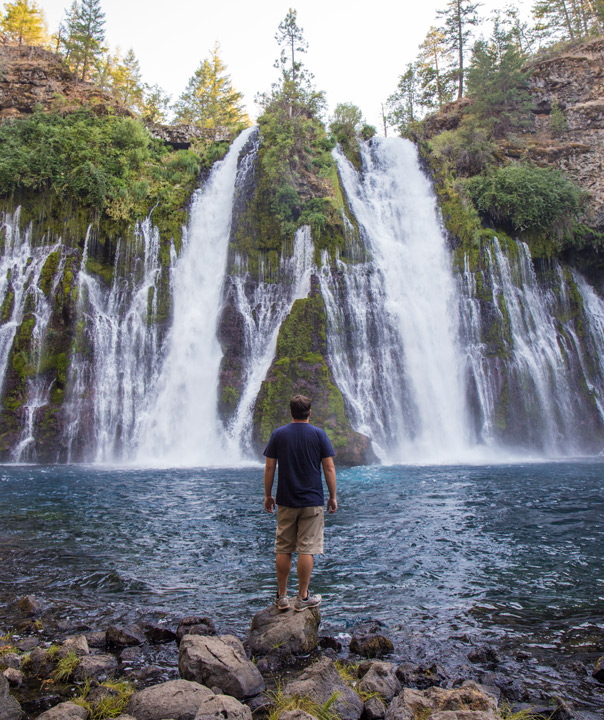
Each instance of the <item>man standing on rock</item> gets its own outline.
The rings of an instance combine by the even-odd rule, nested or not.
[[[336,488],[336,473],[333,458],[335,454],[327,434],[321,429],[310,424],[311,400],[303,395],[295,395],[290,402],[292,422],[273,431],[264,453],[266,457],[264,480],[265,491],[264,506],[266,511],[273,513],[277,504],[277,525],[275,549],[278,590],[274,605],[281,610],[288,610],[290,605],[287,595],[287,583],[290,572],[293,552],[297,551],[298,594],[294,604],[294,610],[299,611],[320,605],[321,596],[309,594],[309,586],[315,554],[323,554],[324,498],[321,474],[322,467],[329,493],[327,511],[331,514],[337,511]],[[271,493],[277,465],[279,469],[276,501]]]

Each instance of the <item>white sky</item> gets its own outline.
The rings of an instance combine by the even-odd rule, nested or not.
[[[140,63],[144,81],[151,85],[157,83],[176,100],[203,58],[207,57],[216,40],[220,43],[222,60],[226,63],[234,88],[243,93],[249,116],[255,120],[258,110],[254,102],[255,93],[269,90],[277,72],[272,66],[280,51],[274,37],[278,25],[291,6],[297,10],[298,23],[303,29],[310,48],[303,62],[314,75],[317,89],[326,91],[330,112],[339,102],[352,102],[361,108],[367,120],[381,131],[381,104],[395,91],[399,76],[414,58],[428,29],[436,20],[436,10],[446,6],[446,0],[389,0],[240,0],[215,0],[203,3],[195,0],[175,0],[160,3],[147,0],[100,0],[106,19],[106,42],[113,52],[118,45],[124,52],[132,47]],[[55,32],[71,0],[38,0],[39,6],[44,10],[51,32]],[[482,14],[486,16],[491,9],[507,5],[506,0],[483,0]],[[532,0],[518,0],[528,17]]]

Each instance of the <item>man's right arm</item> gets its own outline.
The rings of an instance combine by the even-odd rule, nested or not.
[[[333,457],[327,457],[322,459],[322,466],[325,479],[329,493],[329,498],[327,504],[327,509],[328,513],[332,514],[336,512],[338,506],[336,496],[336,472]]]
[[[264,507],[267,512],[274,513],[275,507],[275,500],[272,494],[272,490],[277,463],[277,459],[266,457],[264,476],[264,488],[265,494],[264,503]]]

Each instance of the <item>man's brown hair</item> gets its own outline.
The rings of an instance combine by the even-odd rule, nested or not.
[[[311,401],[308,397],[298,394],[290,400],[290,409],[293,420],[305,420],[310,416],[311,406]]]

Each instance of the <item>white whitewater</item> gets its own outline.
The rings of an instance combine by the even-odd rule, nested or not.
[[[188,231],[183,239],[183,248],[172,274],[173,302],[173,324],[166,342],[167,349],[154,400],[141,420],[138,433],[137,463],[177,466],[229,464],[239,461],[239,450],[228,447],[217,412],[217,381],[222,353],[216,334],[228,250],[233,201],[239,154],[254,128],[242,133],[233,144],[224,160],[216,164],[206,184],[194,199]]]
[[[385,458],[389,462],[450,461],[460,459],[467,449],[463,376],[464,359],[459,344],[458,298],[451,263],[432,187],[420,167],[417,152],[412,143],[406,140],[374,138],[370,145],[361,145],[363,171],[360,175],[337,149],[335,155],[346,192],[354,213],[365,235],[378,278],[377,287],[383,282],[383,320],[399,338],[391,368],[399,362],[402,370],[382,379],[388,386],[377,400],[365,391],[372,383],[358,382],[347,390],[342,370],[336,379],[350,405],[364,406],[386,400],[397,417],[390,421],[397,425],[403,417],[403,432],[387,450]],[[370,338],[358,348],[359,354],[352,374],[370,374],[375,371],[365,365],[375,363],[375,354],[383,351]],[[379,368],[380,373],[390,372],[388,368]]]
[[[232,454],[239,450],[252,456],[249,445],[252,432],[253,410],[256,399],[274,357],[280,327],[290,311],[295,300],[307,297],[310,289],[311,272],[314,265],[314,247],[309,226],[303,226],[296,231],[292,257],[281,257],[279,283],[257,282],[251,292],[246,290],[247,273],[234,276],[233,281],[236,297],[236,306],[244,320],[244,343],[246,362],[246,369],[241,397],[234,416],[227,429],[227,435]]]

